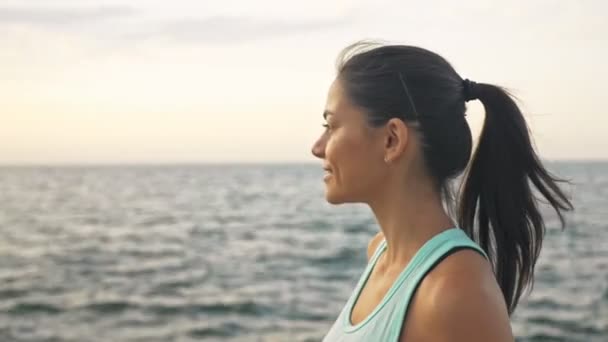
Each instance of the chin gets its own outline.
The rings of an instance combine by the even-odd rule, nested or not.
[[[354,202],[350,199],[344,194],[339,193],[335,191],[332,191],[328,189],[326,189],[325,194],[326,201],[331,204],[336,205],[340,204]]]
[[[328,203],[333,204],[339,204],[344,202],[342,200],[341,202],[340,196],[337,196],[337,194],[326,188],[325,193],[325,198]]]
[[[326,195],[326,201],[331,204],[334,205],[338,205],[346,202],[340,200],[337,198],[331,197]]]

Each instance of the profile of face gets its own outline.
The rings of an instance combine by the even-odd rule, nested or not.
[[[385,135],[383,129],[370,126],[366,120],[366,115],[364,111],[352,104],[346,94],[338,78],[331,85],[328,94],[324,114],[327,126],[325,130],[313,145],[311,154],[323,160],[323,166],[326,171],[324,178],[326,199],[329,203],[336,204],[351,202],[366,202],[374,196],[382,187],[380,186],[387,171],[385,160]]]

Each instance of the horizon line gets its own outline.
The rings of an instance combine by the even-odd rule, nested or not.
[[[7,163],[0,162],[0,168],[23,167],[136,167],[140,166],[144,167],[157,166],[237,166],[241,165],[246,166],[252,166],[257,165],[261,166],[268,165],[315,165],[319,162],[311,161],[299,161],[295,160],[289,161],[276,161],[271,160],[267,161],[146,161],[124,162],[115,161],[97,162],[53,162],[49,163],[33,162]],[[590,159],[563,158],[557,159],[541,158],[542,163],[608,163],[608,158]]]

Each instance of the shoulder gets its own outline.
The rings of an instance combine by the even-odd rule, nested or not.
[[[452,253],[427,274],[421,283],[410,305],[411,312],[407,315],[412,318],[402,336],[401,342],[414,340],[421,341],[453,342],[464,341],[474,342],[479,341],[513,341],[508,312],[500,289],[495,279],[489,262],[476,251],[469,249],[463,249]],[[410,330],[417,338],[408,337]]]
[[[370,241],[368,244],[367,252],[368,260],[369,261],[371,257],[377,248],[379,244],[384,238],[384,236],[382,232],[378,232]]]

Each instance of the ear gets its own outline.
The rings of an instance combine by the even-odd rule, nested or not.
[[[404,152],[408,143],[409,133],[409,129],[406,125],[403,120],[396,118],[391,118],[385,125],[384,152],[384,157],[386,162],[391,162],[399,159]]]

